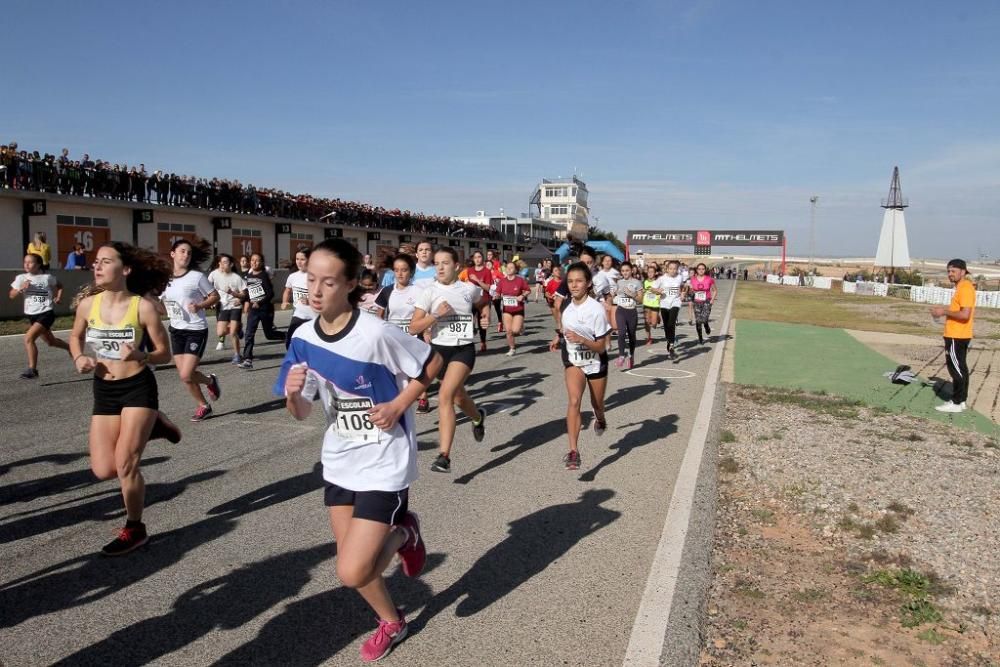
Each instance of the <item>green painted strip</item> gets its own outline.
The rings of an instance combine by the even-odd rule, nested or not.
[[[842,329],[795,324],[740,320],[736,330],[734,379],[740,384],[799,389],[815,392],[821,391],[861,401],[868,405],[923,417],[992,435],[1000,434],[1000,428],[987,417],[973,410],[957,415],[942,414],[932,409],[942,401],[936,397],[930,384],[915,383],[905,387],[891,384],[882,374],[896,369],[897,363],[856,340]]]

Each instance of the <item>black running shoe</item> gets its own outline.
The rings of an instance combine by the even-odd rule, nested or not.
[[[180,429],[168,418],[162,412],[158,412],[156,421],[155,421],[149,437],[150,441],[162,438],[167,440],[173,444],[180,443],[182,436]]]
[[[706,334],[711,335],[711,330],[709,324],[706,322],[704,326],[705,332]]]
[[[594,425],[594,433],[598,436],[602,436],[606,430],[607,427],[606,422],[599,420],[595,420]]]
[[[431,466],[430,470],[437,472],[446,473],[450,472],[450,458],[442,454],[439,454]]]
[[[117,556],[124,555],[144,545],[148,540],[148,536],[144,524],[140,524],[135,527],[125,527],[121,528],[117,537],[102,548],[102,553],[107,556]]]
[[[20,379],[35,379],[39,377],[37,370],[32,368],[29,368],[20,374]]]
[[[479,418],[478,424],[474,423],[473,426],[473,435],[476,442],[482,442],[485,435],[485,422],[486,412],[483,408],[478,408]]]

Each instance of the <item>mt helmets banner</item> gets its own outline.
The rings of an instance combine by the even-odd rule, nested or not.
[[[660,246],[681,245],[704,246],[766,246],[781,247],[784,240],[784,230],[721,230],[717,231],[695,230],[628,230],[627,241],[630,246]]]

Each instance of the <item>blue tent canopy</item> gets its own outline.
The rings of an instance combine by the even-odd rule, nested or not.
[[[610,255],[619,262],[625,261],[625,257],[621,250],[613,243],[609,241],[597,240],[587,241],[583,244],[592,248],[599,253]],[[570,254],[571,250],[570,246],[565,242],[555,251],[561,262]]]

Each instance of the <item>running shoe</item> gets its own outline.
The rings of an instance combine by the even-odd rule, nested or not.
[[[230,362],[234,365],[239,365],[242,361],[242,359],[239,354],[234,354]]]
[[[606,422],[599,420],[595,420],[594,425],[594,431],[595,435],[599,436],[603,435],[607,427]]]
[[[190,420],[193,422],[199,422],[203,421],[207,418],[212,414],[212,408],[208,405],[200,405]]]
[[[689,326],[694,326],[694,322],[693,320],[689,320],[688,323]]]
[[[631,370],[633,368],[634,364],[634,357],[629,357],[627,361],[627,370]]]
[[[215,346],[216,351],[222,351],[224,348],[224,343],[222,339],[220,339],[217,343],[216,348]]]
[[[480,346],[479,351],[481,353],[485,353],[487,350],[487,346],[485,342],[482,342]]]
[[[704,328],[705,332],[707,335],[711,335],[711,330],[709,325],[706,321]]]
[[[420,414],[426,414],[430,412],[430,405],[428,399],[419,399],[417,405],[416,412]]]
[[[210,381],[207,386],[207,391],[212,401],[216,401],[221,398],[222,392],[217,376],[214,374],[210,374],[209,377]]]
[[[935,407],[935,410],[945,413],[960,413],[965,411],[967,407],[965,402],[958,404],[950,401]]]
[[[244,369],[253,369],[253,363],[252,359],[243,359],[241,363],[239,364],[239,368]]]
[[[515,355],[515,349],[513,348],[509,348],[508,353],[507,351],[506,356],[511,357]]]
[[[476,442],[482,442],[485,434],[485,423],[486,411],[482,408],[478,408],[479,418],[478,423],[473,422],[473,435]]]
[[[430,467],[431,470],[437,472],[446,473],[450,472],[450,458],[440,453]]]
[[[423,570],[426,559],[426,549],[420,529],[419,519],[416,513],[408,512],[403,519],[402,526],[407,532],[407,539],[397,552],[400,558],[403,572],[406,576],[413,577],[418,576]]]
[[[147,543],[148,537],[144,524],[140,523],[137,526],[131,527],[126,526],[121,528],[116,538],[102,548],[102,554],[108,556],[119,556],[124,555],[138,548]]]
[[[699,337],[699,344],[704,346],[705,342],[703,337]]]
[[[672,346],[668,348],[668,354],[670,358],[670,359],[675,360],[678,358],[676,351],[673,346]]]
[[[377,661],[389,654],[393,647],[407,636],[408,627],[401,610],[397,609],[400,621],[393,623],[379,619],[378,628],[372,636],[368,638],[362,646],[360,652],[361,659],[365,662],[372,662]]]
[[[620,356],[616,358],[615,362],[615,366],[620,369],[622,369],[624,365],[625,361],[625,357]]]
[[[35,379],[39,377],[37,370],[32,368],[29,368],[20,374],[20,379]]]
[[[502,324],[498,324],[497,327],[497,333],[503,333],[504,331],[503,326]]]
[[[149,441],[162,438],[167,440],[173,444],[180,443],[182,436],[180,429],[165,415],[161,412],[157,412],[157,417],[150,434]]]
[[[645,344],[646,346],[650,346],[653,344],[653,340],[652,338],[648,338]]]
[[[577,450],[570,450],[563,458],[563,462],[567,470],[575,470],[579,469],[581,462],[579,454]]]

